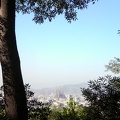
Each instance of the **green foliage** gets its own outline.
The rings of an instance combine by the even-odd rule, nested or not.
[[[37,23],[42,23],[45,21],[43,20],[49,19],[47,20],[52,21],[52,19],[56,17],[56,15],[64,14],[65,18],[68,22],[72,22],[70,21],[78,19],[77,18],[77,9],[82,9],[87,8],[88,4],[88,3],[92,3],[94,4],[96,0],[16,0],[16,11],[18,12],[22,12],[23,14],[28,13],[33,13],[34,15],[34,16],[33,20]]]
[[[71,96],[69,103],[68,101],[68,106],[66,107],[60,108],[56,108],[58,109],[52,110],[52,111],[50,115],[48,120],[84,120],[85,116],[86,115],[83,107],[78,105],[73,99]]]
[[[33,93],[30,89],[31,85],[27,84],[24,85],[24,86],[26,94],[26,96],[27,100],[28,100],[34,96],[34,91]]]
[[[48,120],[62,120],[61,111],[62,113],[62,108],[55,108],[57,109],[53,109],[52,108],[51,113],[49,116]]]
[[[29,120],[48,120],[48,117],[50,113],[51,112],[50,107],[51,104],[49,103],[45,103],[39,102],[35,99],[32,99],[33,96],[34,98],[34,94],[30,89],[30,85],[29,84],[25,84],[25,88],[27,100],[28,112],[28,116]]]
[[[108,72],[109,70],[116,74],[119,74],[120,72],[120,58],[116,58],[115,56],[114,60],[110,60],[109,64],[107,65],[105,65],[105,66]]]
[[[76,107],[77,109],[77,104],[73,99],[73,97],[70,97],[70,101],[68,103],[68,107],[64,108],[63,111],[62,115],[64,116],[62,117],[67,119],[65,120],[74,120],[72,119],[76,120],[79,120],[79,116],[77,114]]]
[[[39,102],[36,100],[30,100],[29,103],[29,108],[28,106],[29,114],[29,120],[48,120],[48,117],[51,112],[50,108],[50,104],[49,103],[45,103]]]
[[[5,109],[2,108],[0,104],[0,120],[7,120],[5,116]]]
[[[118,77],[104,76],[106,77],[100,77],[96,80],[93,80],[89,81],[88,86],[88,88],[84,88],[82,89],[82,93],[85,98],[88,102],[88,107],[86,107],[87,117],[86,115],[87,120],[119,120],[120,118],[120,78]]]

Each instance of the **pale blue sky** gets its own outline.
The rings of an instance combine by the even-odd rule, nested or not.
[[[76,84],[86,82],[89,80],[95,79],[101,76],[108,74],[108,72],[105,72],[105,68],[104,65],[108,63],[108,62],[115,57],[120,57],[119,53],[120,51],[120,37],[117,33],[117,30],[120,29],[120,13],[119,15],[120,7],[120,0],[99,0],[96,4],[88,6],[88,9],[80,10],[78,12],[78,20],[74,22],[74,21],[70,24],[65,20],[63,15],[57,17],[51,22],[46,21],[41,25],[35,24],[32,20],[32,15],[27,15],[17,14],[16,21],[16,31],[17,41],[21,62],[22,72],[24,80],[24,83],[30,83],[32,88],[40,88],[56,86],[67,84]]]

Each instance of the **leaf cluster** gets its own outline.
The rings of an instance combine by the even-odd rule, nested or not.
[[[51,104],[49,103],[44,103],[40,102],[36,99],[34,99],[34,91],[33,93],[30,89],[30,85],[28,84],[26,84],[24,85],[27,99],[28,114],[28,116],[29,120],[48,120],[48,117],[51,111],[50,108]]]
[[[78,105],[73,99],[72,97],[71,97],[69,102],[68,102],[66,107],[61,107],[56,109],[52,109],[51,113],[48,120],[86,120],[84,119],[86,114],[85,113],[83,106]]]
[[[105,65],[107,71],[109,71],[109,70],[116,74],[119,74],[120,72],[120,58],[116,58],[115,56],[114,60],[109,60],[111,61],[107,64],[109,65]]]
[[[106,76],[104,77],[100,77],[96,80],[93,80],[89,81],[88,86],[88,88],[84,88],[82,89],[82,93],[85,98],[88,102],[88,112],[87,112],[90,119],[91,120],[114,120],[119,120],[120,118],[120,78],[118,77]]]
[[[51,112],[50,107],[51,104],[49,103],[45,103],[39,102],[36,100],[30,100],[28,104],[29,119],[30,120],[48,120],[48,116],[49,116]]]
[[[68,22],[70,22],[77,19],[77,9],[82,9],[87,8],[88,4],[89,3],[93,3],[93,4],[98,0],[16,0],[16,11],[18,12],[22,12],[24,14],[29,13],[27,14],[33,13],[34,15],[33,19],[36,23],[40,23],[40,24],[44,22],[44,20],[49,19],[47,20],[52,21],[52,19],[56,17],[56,15],[64,14],[65,18]]]

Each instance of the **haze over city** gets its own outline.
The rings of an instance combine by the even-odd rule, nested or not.
[[[16,15],[16,31],[17,43],[20,57],[21,61],[21,66],[23,77],[24,83],[29,83],[32,88],[38,89],[43,88],[63,85],[68,84],[75,84],[87,82],[89,80],[97,79],[99,76],[103,76],[112,73],[108,72],[105,72],[105,66],[109,61],[115,57],[119,57],[120,45],[120,36],[116,33],[120,28],[120,15],[119,13],[120,9],[119,4],[120,6],[120,0],[100,0],[93,5],[90,4],[87,9],[81,10],[78,11],[78,20],[71,23],[68,23],[65,19],[63,15],[57,17],[50,22],[46,21],[42,25],[36,24],[32,20],[32,14],[28,15],[22,15],[21,13]],[[2,85],[2,80],[1,69],[0,72],[0,85]]]

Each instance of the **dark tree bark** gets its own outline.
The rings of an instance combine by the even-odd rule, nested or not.
[[[15,0],[0,0],[0,22],[0,60],[2,68],[3,84],[4,88],[5,106],[6,115],[8,119],[13,120],[27,120],[27,111],[26,98],[23,81],[21,71],[20,65],[20,61],[17,49],[15,31]]]

